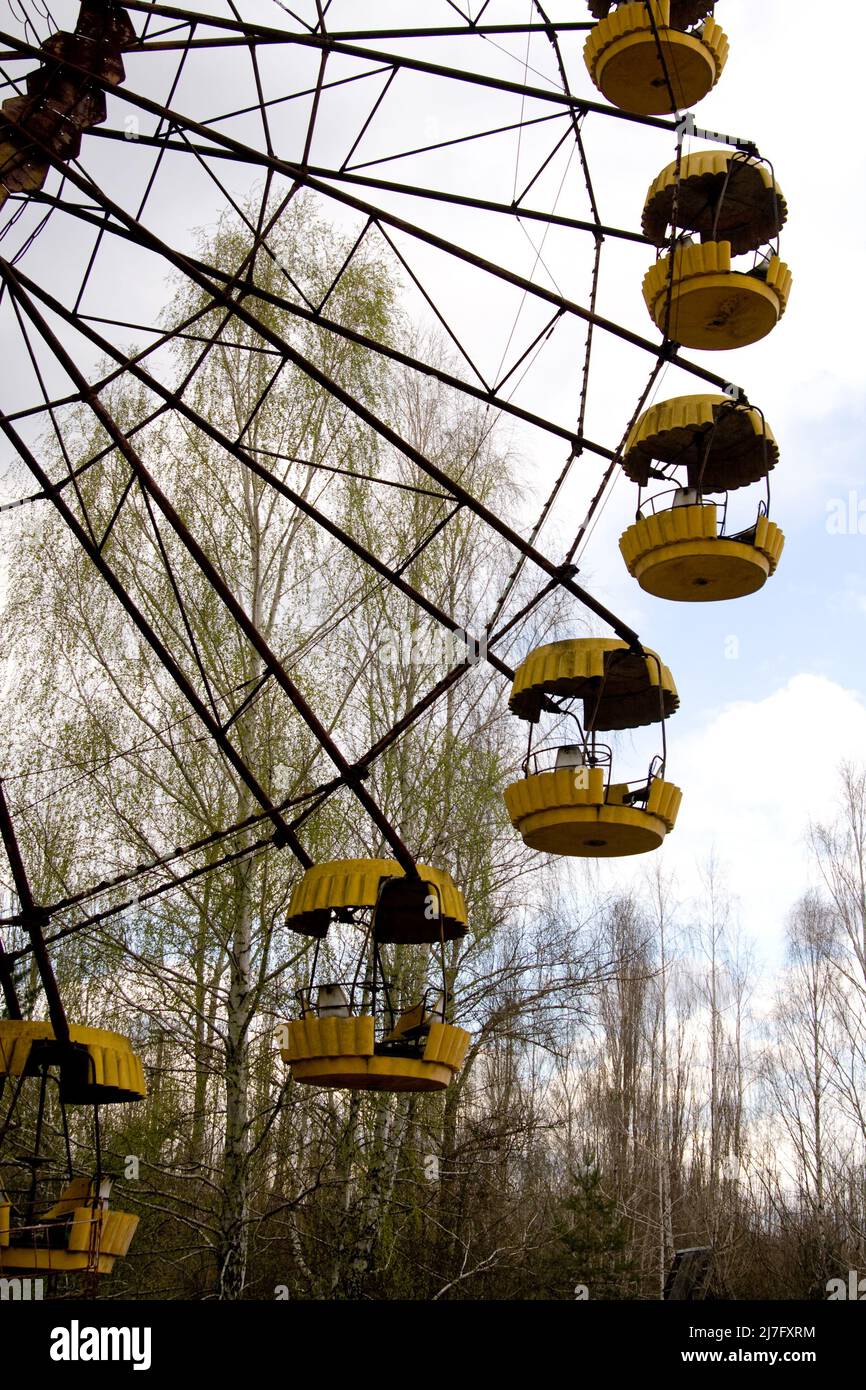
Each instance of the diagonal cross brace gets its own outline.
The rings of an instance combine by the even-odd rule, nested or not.
[[[15,272],[7,262],[0,260],[0,270],[10,289],[90,408],[129,465],[148,495],[152,498],[183,546],[331,760],[364,809],[385,838],[398,861],[407,873],[415,873],[414,859],[397,832],[360,780],[360,774],[352,767],[289,675],[276,655],[160,487],[127,437],[93,390],[85,377],[24,290]]]

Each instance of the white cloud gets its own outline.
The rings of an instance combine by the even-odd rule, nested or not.
[[[866,706],[858,695],[823,677],[802,672],[761,702],[738,701],[711,715],[703,729],[676,743],[671,768],[685,795],[677,829],[664,850],[666,868],[676,871],[681,887],[688,892],[698,889],[698,866],[713,849],[729,871],[729,882],[738,897],[742,923],[770,954],[781,941],[785,918],[792,904],[816,876],[805,841],[809,823],[834,817],[840,763],[866,758]]]

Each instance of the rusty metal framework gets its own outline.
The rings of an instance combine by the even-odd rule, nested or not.
[[[303,825],[335,792],[351,791],[392,855],[411,874],[415,857],[366,784],[375,761],[466,675],[470,659],[455,663],[361,758],[347,756],[257,625],[146,460],[140,440],[166,414],[280,495],[371,573],[448,632],[461,631],[459,619],[406,578],[414,556],[376,552],[277,466],[292,461],[264,457],[197,407],[192,386],[217,345],[248,331],[275,368],[249,419],[286,367],[334,400],[356,426],[413,466],[413,482],[370,476],[370,489],[410,487],[442,504],[429,544],[459,515],[472,515],[514,559],[508,579],[477,642],[488,663],[506,681],[513,673],[499,654],[504,639],[558,588],[637,650],[640,638],[576,578],[575,558],[605,497],[620,451],[587,435],[594,363],[600,340],[624,343],[649,372],[631,419],[643,408],[667,364],[721,389],[727,381],[683,357],[674,341],[648,339],[598,312],[605,247],[649,246],[642,233],[604,222],[593,176],[591,141],[598,130],[646,128],[669,148],[677,141],[677,120],[634,116],[587,98],[580,45],[592,21],[575,19],[576,5],[509,0],[372,0],[361,7],[349,0],[211,0],[198,9],[138,1],[89,0],[56,8],[15,0],[0,41],[0,319],[12,367],[0,387],[0,431],[32,476],[36,491],[9,504],[53,506],[181,693],[198,724],[251,794],[258,810],[243,821],[106,882],[38,908],[39,948],[239,858],[285,847],[308,867]],[[566,456],[537,518],[520,531],[390,423],[383,411],[306,349],[295,325],[431,379]],[[225,609],[260,664],[261,681],[217,698],[174,584],[180,643],[158,628],[111,562],[111,534],[132,496],[142,500],[171,580],[168,534]],[[272,682],[331,763],[333,774],[299,797],[275,802],[231,735],[234,725],[265,682]],[[451,345],[452,363],[349,321],[335,306],[338,290],[373,241]],[[283,266],[279,293],[255,282],[256,263],[277,260],[273,234],[292,201],[301,193],[343,228],[351,247],[325,290],[315,296]],[[209,263],[188,232],[193,206],[205,194],[247,229],[247,247],[236,265]],[[562,341],[575,363],[572,417],[564,419],[520,390],[542,353]],[[598,475],[593,501],[565,553],[551,558],[538,542],[577,466]],[[494,301],[514,311],[504,350],[495,371],[481,359],[471,320],[445,284],[474,287],[482,315]],[[203,306],[179,323],[148,318],[136,286],[170,272],[193,288]],[[81,479],[121,459],[128,480],[106,525],[88,508]],[[587,246],[583,294],[562,291],[545,258],[550,235]],[[140,890],[139,881],[256,827],[262,836]],[[64,433],[71,407],[88,411],[98,445],[82,459]],[[117,386],[134,388],[150,405],[132,427],[110,405]],[[166,351],[180,341],[199,349],[193,365],[179,380],[166,369]],[[533,596],[512,612],[519,577],[532,576]],[[26,947],[2,956],[4,985]],[[95,902],[110,889],[130,893],[99,911]],[[3,920],[24,924],[33,906]],[[519,267],[529,242],[532,273]],[[257,188],[253,214],[243,192]]]

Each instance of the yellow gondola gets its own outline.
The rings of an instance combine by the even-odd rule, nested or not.
[[[0,207],[12,193],[30,193],[42,187],[50,168],[49,154],[61,163],[79,155],[82,133],[106,120],[106,94],[87,74],[113,87],[125,78],[121,50],[136,40],[134,26],[123,7],[85,0],[81,7],[75,32],[57,32],[48,37],[42,46],[49,60],[26,76],[27,93],[5,99],[0,106]]]
[[[769,165],[757,156],[723,149],[691,153],[668,165],[652,184],[646,197],[642,219],[642,231],[657,247],[665,247],[669,239],[669,228],[676,216],[676,227],[712,241],[727,240],[734,256],[758,249],[778,237],[787,219],[787,202]]]
[[[139,1221],[138,1215],[108,1209],[107,1181],[98,1185],[91,1179],[75,1178],[68,1183],[55,1204],[28,1223],[14,1226],[10,1223],[11,1203],[0,1187],[0,1274],[7,1275],[87,1273],[105,1275],[113,1271],[115,1259],[126,1257]]]
[[[659,329],[674,341],[692,349],[728,350],[752,344],[767,336],[776,326],[786,310],[792,283],[792,275],[787,265],[773,254],[762,267],[760,276],[732,269],[730,243],[724,242],[679,245],[672,256],[662,256],[647,273],[643,285],[644,298],[651,316]]]
[[[713,14],[715,7],[715,0],[670,0],[670,23],[677,28],[686,29],[700,22]],[[598,20],[606,18],[623,0],[586,0],[592,17]]]
[[[434,1091],[444,1089],[463,1064],[470,1034],[446,1019],[451,999],[444,943],[462,937],[467,929],[467,912],[462,893],[446,871],[418,864],[416,875],[408,875],[395,860],[365,859],[334,861],[309,868],[293,893],[286,925],[317,940],[308,986],[298,992],[300,1017],[279,1025],[278,1038],[281,1054],[296,1082],[332,1088],[389,1091]],[[440,948],[441,985],[430,987],[398,1009],[381,948],[386,945],[404,948],[438,944]],[[352,978],[315,984],[320,944],[332,925],[341,923],[363,929],[363,937]]]
[[[113,1031],[76,1025],[69,1026],[71,1049],[61,1048],[50,1021],[0,1020],[0,1080],[38,1075],[44,1066],[58,1067],[63,1100],[71,1104],[99,1104],[141,1100],[146,1094],[146,1085],[141,1062],[128,1039]]]
[[[33,192],[41,188],[47,176],[49,167],[48,160],[37,152],[31,143],[11,129],[0,124],[0,208],[11,194]]]
[[[532,651],[516,672],[510,700],[511,711],[534,726],[545,712],[569,715],[577,722],[578,740],[532,751],[532,728],[523,777],[503,792],[512,823],[530,848],[559,855],[581,857],[622,857],[656,850],[675,826],[681,799],[680,789],[665,779],[665,756],[654,758],[645,777],[629,783],[613,782],[613,751],[596,739],[599,732],[637,728],[666,721],[680,704],[671,673],[652,651],[636,652],[618,640],[593,638],[556,642]],[[583,702],[583,721],[566,704],[571,701]]]
[[[590,0],[590,10],[599,20],[590,33],[585,44],[584,59],[593,82],[611,104],[632,114],[659,115],[693,107],[709,93],[721,76],[728,56],[728,39],[712,16],[714,6],[693,0],[638,0],[611,8],[610,4]]]
[[[386,1091],[436,1091],[445,1089],[464,1062],[470,1036],[466,1030],[430,1016],[429,1004],[436,1000],[417,1003],[398,1016],[380,1043],[375,1041],[376,1021],[372,1013],[346,1017],[319,1016],[311,1007],[301,1019],[285,1023],[281,1035],[281,1054],[296,1081],[332,1088]],[[403,1026],[407,1017],[418,1021],[414,1029],[406,1030]]]
[[[49,1079],[55,1075],[60,1105],[92,1105],[98,1133],[98,1106],[103,1103],[136,1102],[147,1094],[142,1066],[128,1039],[113,1031],[72,1025],[68,1043],[59,1042],[52,1025],[48,1022],[8,1019],[0,1021],[0,1084],[9,1083],[14,1089],[2,1130],[7,1131],[26,1083],[31,1079],[39,1080],[36,1119],[36,1152],[3,1160],[6,1173],[30,1170],[25,1189],[8,1192],[0,1181],[0,1275],[79,1273],[103,1275],[111,1273],[116,1259],[126,1256],[139,1221],[136,1215],[108,1207],[110,1181],[100,1171],[93,1177],[72,1176],[71,1156],[67,1143],[65,1187],[48,1207],[40,1199],[43,1169],[53,1161],[39,1150],[44,1138],[43,1120]]]
[[[643,285],[644,300],[655,323],[670,338],[692,349],[726,350],[754,343],[772,331],[786,310],[792,283],[791,271],[772,248],[787,217],[787,204],[770,168],[757,157],[726,151],[701,151],[669,165],[654,182],[647,195],[643,215],[643,231],[659,248],[671,246],[646,273]],[[754,264],[738,268],[731,258],[756,252]]]
[[[462,937],[467,931],[467,911],[463,895],[447,872],[425,865],[418,865],[418,878],[408,878],[397,861],[388,859],[351,859],[327,862],[308,869],[294,890],[290,903],[287,922],[290,929],[304,935],[323,938],[334,919],[354,920],[368,910],[377,910],[377,940],[387,943],[410,944],[432,943]]]
[[[759,591],[776,569],[784,546],[784,534],[769,517],[769,494],[752,525],[738,531],[728,527],[728,493],[768,477],[779,456],[777,443],[761,412],[723,396],[694,395],[661,402],[638,419],[626,444],[621,466],[640,489],[637,521],[623,533],[619,546],[629,571],[645,591],[665,599],[690,602],[720,601],[742,597]],[[668,484],[643,501],[642,491],[652,483]],[[717,501],[710,500],[713,494],[723,494]]]

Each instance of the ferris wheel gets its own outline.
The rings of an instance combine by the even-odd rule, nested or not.
[[[461,1070],[468,1043],[444,946],[467,933],[470,912],[449,865],[424,865],[369,782],[372,767],[481,660],[497,674],[511,713],[530,729],[521,775],[502,790],[513,827],[532,851],[605,859],[654,851],[675,829],[682,793],[669,776],[667,723],[680,702],[668,665],[582,581],[577,566],[616,478],[637,489],[635,521],[621,537],[622,559],[637,585],[662,602],[730,601],[759,591],[778,566],[785,538],[770,516],[770,476],[781,454],[764,412],[725,373],[687,355],[746,347],[772,332],[787,309],[792,277],[778,246],[788,209],[772,165],[750,142],[698,127],[692,110],[722,78],[730,44],[710,4],[692,0],[591,0],[582,19],[572,6],[498,0],[356,6],[340,0],[182,6],[88,0],[53,11],[16,3],[0,40],[0,313],[11,365],[2,389],[0,430],[33,486],[6,505],[52,508],[255,808],[243,821],[54,903],[35,903],[2,787],[0,817],[19,906],[3,920],[27,934],[20,950],[0,952],[6,1018],[0,1020],[0,1084],[12,1094],[0,1140],[17,1144],[23,1189],[0,1195],[0,1270],[105,1273],[130,1248],[136,1217],[111,1209],[99,1160],[98,1107],[142,1098],[143,1070],[127,1038],[69,1023],[52,969],[51,942],[177,887],[169,862],[194,875],[263,852],[292,855],[298,870],[286,926],[314,943],[309,980],[277,1042],[296,1082],[348,1090],[444,1090]],[[210,450],[300,515],[391,595],[464,644],[443,679],[430,681],[367,751],[350,754],[224,570],[154,462],[147,430],[167,421],[191,452]],[[383,525],[378,541],[348,525],[307,485],[317,468],[357,480],[378,503],[397,487],[416,489],[438,507],[422,549],[468,515],[507,559],[507,576],[479,632],[466,632],[462,615],[423,590]],[[518,430],[544,484],[536,516],[522,526],[466,481],[465,468],[403,432],[333,345],[359,363],[398,366]],[[398,477],[256,448],[195,393],[214,348],[231,336],[270,368],[246,408],[252,422],[289,371],[409,471]],[[279,799],[235,730],[265,681],[315,749],[323,775],[299,797]],[[171,561],[181,554],[256,662],[257,682],[213,700],[214,667],[197,645]],[[604,221],[592,151],[597,136],[625,146],[636,129],[659,145],[658,172],[631,227]],[[372,314],[360,322],[341,295],[349,282],[364,287],[373,244],[450,347],[446,357],[427,339],[400,340]],[[315,863],[305,834],[315,813],[342,794],[352,799],[382,845],[382,855]],[[60,1195],[56,1163],[40,1153],[41,1120],[54,1086],[59,1106],[92,1110],[97,1159],[93,1178],[76,1177],[68,1145]],[[303,201],[340,228],[341,252],[314,286],[284,257],[279,230]],[[136,505],[173,591],[172,619],[161,623],[112,550]],[[555,593],[612,634],[548,642],[509,666],[506,645]],[[648,312],[642,332],[602,313],[605,259],[612,245],[646,261],[627,293]],[[589,427],[612,344],[635,368],[614,405],[615,436],[595,441]],[[591,479],[589,508],[560,554],[545,549],[576,475]],[[660,745],[646,768],[619,769],[621,754],[599,734],[657,727]],[[16,971],[32,956],[45,990],[48,1021],[22,1018]],[[417,998],[396,997],[389,963],[395,950],[419,952],[424,982]],[[318,977],[320,943],[336,930],[353,941],[346,978]],[[694,393],[653,400],[669,367],[694,377]],[[729,522],[731,492],[761,490],[750,524]],[[26,1147],[15,1116],[29,1086],[35,1088],[35,1139]],[[232,232],[204,249],[192,232],[204,216]],[[157,289],[170,275],[178,308],[162,318]],[[91,438],[82,452],[82,410]]]

